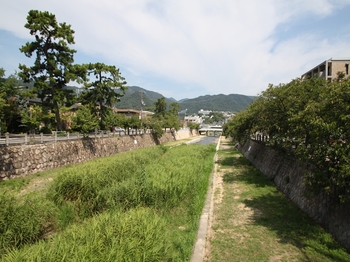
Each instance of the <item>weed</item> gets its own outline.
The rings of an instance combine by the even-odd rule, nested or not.
[[[208,186],[208,180],[213,167],[213,157],[215,150],[213,146],[184,145],[172,148],[162,146],[142,149],[95,160],[87,163],[53,171],[59,173],[44,194],[40,194],[42,200],[31,203],[47,203],[43,206],[52,206],[47,210],[35,206],[29,211],[22,206],[17,206],[15,201],[8,201],[8,213],[15,214],[11,210],[22,209],[30,215],[24,219],[30,224],[41,225],[53,224],[50,230],[56,229],[51,235],[50,241],[39,241],[45,227],[39,226],[34,233],[18,244],[9,241],[3,252],[3,261],[54,261],[58,260],[89,261],[188,261],[191,255],[193,245]],[[5,229],[12,226],[4,218]],[[27,191],[26,198],[36,193]],[[23,219],[22,215],[17,219]],[[27,231],[22,229],[23,234]]]

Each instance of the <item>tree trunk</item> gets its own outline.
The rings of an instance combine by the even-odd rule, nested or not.
[[[62,131],[62,122],[60,116],[59,107],[57,102],[55,100],[54,103],[55,111],[56,127],[58,131]]]

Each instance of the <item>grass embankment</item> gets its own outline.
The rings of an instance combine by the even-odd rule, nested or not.
[[[216,185],[214,191],[214,215],[208,248],[209,252],[206,261],[289,261],[350,261],[350,255],[334,241],[330,234],[326,233],[323,229],[312,221],[283,195],[271,182],[256,169],[237,151],[226,140],[221,143],[216,178]]]
[[[2,182],[0,186],[0,257],[2,261],[188,261],[191,255],[200,216],[208,187],[208,180],[213,167],[214,146],[183,145],[171,148],[160,146],[133,151],[95,160],[84,164],[49,171],[26,178]]]

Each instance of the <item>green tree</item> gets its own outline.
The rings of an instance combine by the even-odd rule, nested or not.
[[[129,135],[130,133],[130,128],[134,129],[138,129],[138,128],[140,125],[140,121],[138,117],[137,116],[133,116],[131,117],[125,118],[124,123],[124,127],[127,131]]]
[[[162,127],[162,124],[159,119],[155,118],[151,118],[153,119],[149,119],[145,122],[145,126],[150,129],[152,130],[152,134],[156,136],[157,138],[161,138],[164,133],[164,131]]]
[[[212,112],[209,114],[209,118],[206,118],[204,121],[205,124],[211,124],[223,122],[225,119],[225,115],[224,117],[223,113],[219,112]]]
[[[39,129],[41,124],[42,124],[44,118],[42,112],[41,107],[37,105],[33,105],[24,110],[21,111],[23,125],[24,123],[28,128],[30,132],[30,133],[34,133],[36,129]]]
[[[160,118],[165,116],[166,111],[167,107],[167,105],[164,97],[163,97],[161,98],[160,98],[154,103],[155,107],[155,115],[153,115],[157,118]]]
[[[189,129],[190,127],[190,131],[195,130],[197,130],[197,132],[200,128],[200,124],[191,122],[189,122],[187,126],[188,126]]]
[[[178,116],[179,108],[180,108],[179,104],[175,102],[170,104],[170,108],[167,112],[167,105],[164,97],[163,97],[161,98],[160,98],[154,103],[155,107],[155,115],[154,113],[152,120],[153,118],[154,123],[151,124],[157,134],[157,136],[162,136],[164,132],[160,132],[159,127],[162,128],[168,128],[177,130],[180,128],[180,124]]]
[[[107,108],[105,115],[104,122],[105,120],[105,126],[110,128],[111,131],[113,131],[112,128],[118,126],[118,117],[116,113],[115,114],[111,108]]]
[[[231,121],[224,125],[224,133],[243,143],[256,132],[262,132],[269,137],[265,144],[292,155],[309,166],[308,172],[305,176],[305,183],[315,192],[325,192],[343,202],[350,202],[350,170],[349,166],[350,154],[350,80],[346,79],[330,82],[317,78],[312,78],[305,81],[297,79],[287,84],[275,86],[270,85],[268,89],[262,93],[260,97],[245,110],[236,115]]]
[[[85,137],[89,132],[90,132],[99,127],[97,115],[92,112],[92,110],[90,106],[80,106],[76,112],[75,118],[74,116],[73,118],[73,122],[72,126],[73,130],[79,131],[80,132],[84,134]]]
[[[18,80],[16,75],[11,75],[7,78],[5,78],[5,70],[0,67],[0,110],[1,128],[2,132],[14,132],[22,131],[21,123],[21,112],[22,108],[26,106],[27,99],[26,101],[27,92],[18,86]]]
[[[172,102],[169,106],[169,112],[172,112],[170,113],[176,116],[179,114],[180,106],[180,104],[176,102]]]
[[[56,126],[57,130],[62,130],[62,125],[60,115],[60,107],[67,103],[71,103],[74,96],[70,90],[63,89],[71,80],[75,80],[77,77],[76,67],[72,66],[74,61],[73,56],[76,51],[70,48],[69,45],[74,44],[74,32],[69,24],[63,23],[58,23],[54,14],[47,12],[43,12],[36,10],[32,10],[28,14],[25,26],[36,40],[32,42],[28,42],[20,48],[20,51],[30,58],[34,55],[34,65],[30,67],[20,64],[19,67],[20,70],[19,75],[25,83],[34,82],[33,92],[37,97],[41,99],[43,107],[47,107],[55,114]]]
[[[127,88],[125,79],[121,75],[120,71],[115,66],[111,66],[100,63],[91,63],[84,66],[86,67],[88,76],[91,77],[89,81],[85,82],[86,91],[83,93],[81,98],[84,103],[92,103],[98,105],[98,111],[100,118],[100,125],[101,129],[105,128],[104,118],[107,113],[107,106],[111,107],[124,95]]]
[[[163,118],[162,116],[161,123],[162,127],[166,129],[167,128],[178,130],[179,130],[180,126],[180,124],[179,119],[177,115],[173,115],[171,112],[167,112]]]

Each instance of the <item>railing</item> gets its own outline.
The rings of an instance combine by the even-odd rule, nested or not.
[[[256,141],[260,141],[265,142],[269,141],[270,139],[269,135],[262,133],[257,132],[257,133],[251,135],[251,139]]]
[[[36,134],[8,134],[0,137],[0,145],[25,144],[34,144],[52,142],[62,141],[75,140],[84,138],[83,134],[79,133],[71,133],[63,131],[55,131],[51,134],[42,134],[44,133]],[[86,134],[85,137],[94,138],[103,138],[119,136],[128,136],[126,135],[132,136],[137,135],[148,134],[152,133],[152,129],[128,129],[130,130],[113,132],[102,130],[96,131],[93,133]],[[170,132],[169,129],[165,131]]]

